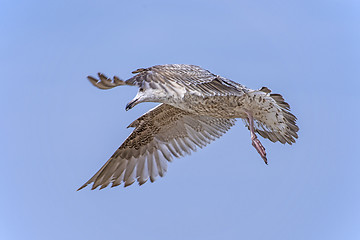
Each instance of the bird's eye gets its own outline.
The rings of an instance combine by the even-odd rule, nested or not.
[[[142,88],[139,89],[140,92],[144,92],[144,89]]]

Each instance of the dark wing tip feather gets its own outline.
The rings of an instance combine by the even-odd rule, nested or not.
[[[272,91],[270,89],[266,87],[263,87],[259,90],[266,93],[270,93]]]
[[[149,69],[142,68],[140,68],[132,72],[132,74],[135,74],[147,71]]]
[[[92,76],[89,76],[87,77],[88,79],[92,84],[93,85],[98,88],[101,89],[105,90],[106,89],[110,89],[119,86],[124,85],[128,84],[127,83],[119,78],[120,77],[114,76],[112,79],[108,77],[101,73],[98,73],[98,79]]]
[[[79,188],[76,190],[79,191],[84,188],[89,184],[87,183],[84,184]]]

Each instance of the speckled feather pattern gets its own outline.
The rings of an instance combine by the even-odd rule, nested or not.
[[[79,189],[83,188],[89,184],[93,183],[92,190],[98,187],[105,188],[110,184],[115,187],[123,183],[125,187],[137,181],[141,185],[149,179],[153,182],[159,176],[163,176],[167,170],[167,162],[172,161],[173,157],[181,157],[205,146],[226,132],[229,128],[235,124],[235,119],[240,118],[244,120],[245,124],[249,125],[245,112],[250,112],[254,118],[256,132],[274,142],[278,141],[290,144],[294,143],[299,129],[296,124],[296,117],[291,113],[289,105],[280,94],[272,94],[268,88],[264,87],[258,90],[253,90],[233,81],[214,74],[198,66],[181,64],[171,64],[167,65],[159,65],[148,68],[142,68],[133,72],[135,76],[125,81],[117,77],[110,79],[102,74],[98,74],[99,78],[89,77],[90,82],[95,86],[101,89],[110,89],[114,87],[123,85],[138,86],[145,100],[162,103],[149,111],[128,126],[136,128],[119,148],[96,174]]]

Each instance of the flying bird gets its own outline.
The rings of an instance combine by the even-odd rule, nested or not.
[[[117,186],[123,183],[125,187],[131,185],[136,181],[142,186],[149,178],[152,183],[159,176],[163,177],[167,169],[167,162],[171,162],[174,157],[181,157],[207,145],[212,141],[221,136],[234,125],[237,118],[241,118],[250,132],[252,144],[267,165],[267,159],[265,149],[257,137],[256,133],[271,141],[291,144],[295,142],[299,128],[296,124],[296,117],[291,113],[289,105],[280,94],[273,94],[266,86],[254,91],[240,84],[210,72],[198,66],[181,64],[167,64],[138,69],[132,73],[136,75],[125,81],[115,76],[111,79],[98,72],[98,79],[88,75],[89,81],[95,86],[101,89],[109,89],[123,85],[136,86],[140,89],[134,99],[126,105],[126,111],[143,102],[156,102],[160,104],[137,119],[127,127],[136,128],[97,173],[78,189],[79,190],[93,183],[92,189],[99,187],[103,189],[111,183],[111,187]]]

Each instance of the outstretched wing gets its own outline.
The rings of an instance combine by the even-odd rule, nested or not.
[[[224,95],[242,95],[246,88],[243,86],[237,83],[212,73],[198,66],[182,64],[169,64],[165,65],[158,65],[145,69],[141,68],[133,72],[138,74],[125,82],[128,84],[133,84],[145,88],[149,87],[154,89],[158,88],[162,88],[169,92],[177,92],[176,88],[182,88],[188,92],[201,94],[205,96]]]
[[[132,184],[137,180],[140,185],[144,184],[149,178],[151,182],[155,181],[156,177],[160,175],[162,177],[167,170],[167,161],[172,161],[173,156],[178,157],[189,154],[198,147],[203,147],[223,134],[235,123],[235,119],[224,119],[205,116],[198,116],[166,104],[160,104],[133,122],[129,127],[136,127],[130,135],[119,148],[93,177],[77,190],[79,190],[85,187],[89,184],[93,183],[92,190],[101,185],[101,189],[106,187],[112,182],[112,187],[120,185],[123,181],[125,187]]]
[[[135,76],[125,81],[122,80],[115,76],[113,79],[109,79],[104,75],[100,73],[98,75],[99,79],[89,76],[88,78],[93,85],[101,89],[107,89],[122,85],[128,85],[137,86],[143,88],[164,89],[166,92],[174,94],[182,94],[184,91],[193,94],[200,94],[204,96],[225,95],[242,95],[248,91],[246,87],[230,80],[214,74],[198,66],[182,64],[170,64],[166,65],[158,65],[148,68],[140,68],[133,72]]]

